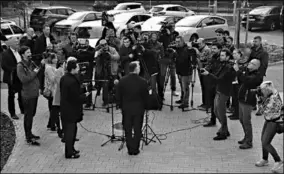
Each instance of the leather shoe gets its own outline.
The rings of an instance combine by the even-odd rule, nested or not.
[[[137,155],[141,152],[139,150],[135,152],[133,152],[133,155]]]
[[[133,155],[133,152],[129,152],[128,150],[128,155]]]
[[[15,115],[11,115],[11,118],[15,120],[19,120],[19,117],[18,116],[14,114]]]
[[[243,144],[242,144],[238,147],[241,149],[248,149],[252,148],[252,145],[248,144],[249,143],[245,143]]]
[[[34,146],[40,146],[40,143],[33,139],[29,139],[28,138],[27,143]]]
[[[75,149],[72,151],[76,154],[79,154],[80,152],[80,151]]]
[[[210,121],[211,122],[206,123],[208,124],[203,125],[203,127],[211,127],[216,126],[216,123],[214,123]]]
[[[229,137],[230,136],[230,132],[228,131],[227,130],[226,136]],[[221,135],[220,132],[215,133],[218,135]]]
[[[178,106],[178,108],[182,108],[181,109],[189,107],[189,105],[187,104],[180,104],[182,105]]]
[[[39,140],[40,138],[40,136],[37,136],[33,134],[32,135],[31,137],[36,140]]]
[[[217,136],[212,139],[216,141],[222,140],[226,140],[227,138],[227,136],[219,134],[218,136],[217,134]]]
[[[67,159],[75,159],[80,157],[80,155],[75,153],[69,156],[70,155],[67,156],[66,154],[65,157]]]
[[[245,140],[246,139],[241,139],[243,140],[238,141],[238,144],[244,144]]]
[[[178,104],[181,104],[182,102],[182,100],[179,100],[174,103]]]

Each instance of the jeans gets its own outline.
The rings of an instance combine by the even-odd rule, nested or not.
[[[49,97],[48,100],[48,105],[49,113],[49,117],[48,126],[52,128],[53,127],[55,127],[55,125],[56,124],[52,123],[52,109],[53,97]]]
[[[24,128],[26,139],[28,140],[32,138],[32,132],[33,118],[35,115],[36,114],[36,110],[37,106],[38,98],[27,99],[23,98],[23,102],[25,111],[24,116]]]
[[[192,79],[192,78],[191,74],[190,76],[182,76],[178,77],[180,78],[182,93],[183,94],[182,97],[182,104],[187,105],[188,105],[189,101],[189,94],[190,96],[189,86]]]
[[[252,127],[251,120],[251,114],[253,107],[251,105],[245,104],[241,102],[239,102],[239,119],[245,134],[244,140],[245,140],[244,142],[250,145],[252,145],[253,137]]]
[[[164,63],[160,63],[160,71],[158,77],[158,86],[160,97],[163,98],[164,96],[164,91],[168,83],[169,78],[171,78],[171,89],[172,91],[176,91],[176,74],[175,67]],[[167,77],[167,70],[169,70],[168,75]],[[170,69],[167,69],[168,68]]]
[[[13,89],[11,85],[8,84],[8,109],[11,116],[16,114],[15,109],[15,100],[14,102],[15,95],[17,92]],[[24,113],[24,108],[22,100],[22,97],[19,91],[18,94],[18,101],[19,107],[21,111],[21,113]]]
[[[264,160],[268,160],[268,157],[269,153],[271,154],[275,162],[279,162],[281,161],[280,157],[275,149],[271,144],[272,141],[276,133],[276,124],[278,123],[270,122],[265,121],[262,131],[261,139],[262,145],[262,152],[263,158]]]
[[[221,124],[221,127],[218,132],[221,134],[219,135],[227,135],[228,129],[227,123],[226,108],[226,103],[229,97],[217,91],[216,94],[214,102],[214,112],[218,119]]]
[[[234,112],[233,114],[234,116],[239,118],[239,107],[238,94],[240,86],[239,84],[233,84],[232,95],[232,107],[234,108]]]
[[[202,95],[202,105],[206,105],[207,107],[208,103],[206,100],[206,96],[205,85],[205,78],[206,80],[205,76],[201,75],[199,70],[198,72],[199,78],[201,87]]]

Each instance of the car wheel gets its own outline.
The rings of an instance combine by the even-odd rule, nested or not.
[[[192,42],[190,41],[196,42],[198,38],[198,35],[197,34],[193,34],[190,38],[189,41]]]
[[[274,31],[276,28],[276,23],[272,21],[269,26],[269,30],[272,31]]]

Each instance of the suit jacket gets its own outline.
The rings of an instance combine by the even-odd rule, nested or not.
[[[16,58],[13,53],[11,49],[10,48],[8,49],[2,53],[2,68],[4,72],[3,77],[3,82],[9,84],[10,84],[11,80],[10,77],[11,79],[11,74],[14,69],[16,69],[17,65],[17,61]]]
[[[82,106],[85,98],[85,94],[82,94],[80,85],[80,81],[78,77],[72,74],[68,73],[66,73],[60,80],[60,106],[61,116],[63,121],[69,123],[76,123],[82,121],[83,117],[83,108]]]
[[[147,103],[148,97],[149,95],[147,82],[143,78],[136,74],[131,74],[124,76],[120,81],[117,86],[116,91],[116,98],[118,103],[122,110],[122,114],[125,115],[137,115],[144,114],[144,112],[147,107]]]
[[[36,40],[35,42],[34,53],[36,56],[32,58],[34,59],[36,64],[39,65],[40,61],[42,60],[42,56],[41,54],[46,51],[47,46],[46,43],[46,38],[44,34],[41,34]],[[55,39],[51,34],[50,36],[50,41],[51,43],[55,41]]]

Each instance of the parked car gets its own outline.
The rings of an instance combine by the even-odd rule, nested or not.
[[[68,7],[60,6],[49,6],[45,7],[36,7],[33,11],[30,18],[30,27],[34,28],[35,31],[42,30],[42,28],[44,24],[48,24],[51,28],[52,29],[56,22],[66,19],[69,16],[76,12],[74,9]]]
[[[117,31],[116,34],[119,38],[120,37],[122,36],[124,32],[127,27],[127,24],[131,22],[132,21],[134,21],[136,25],[140,24],[141,25],[147,20],[151,18],[151,16],[150,14],[140,13],[123,13],[114,16],[114,20],[113,23]]]
[[[159,32],[163,24],[163,23],[167,23],[171,22],[176,23],[180,20],[182,19],[182,17],[170,16],[155,16],[145,21],[142,26],[142,32],[148,34],[152,33],[153,32]]]
[[[23,36],[25,32],[18,26],[14,24],[8,23],[4,23],[2,24],[1,22],[1,31],[6,37],[8,39],[12,37],[18,37],[19,39]],[[1,41],[1,47],[4,48],[5,48],[5,42]]]
[[[112,9],[118,4],[117,1],[112,1],[114,0],[110,1],[111,0],[98,1],[96,0],[93,5],[92,8],[94,11],[110,10]]]
[[[85,22],[81,24],[75,29],[75,33],[77,33],[78,37],[78,41],[83,44],[87,38],[89,41],[89,43],[91,47],[95,48],[97,42],[101,37],[103,28],[102,24],[100,20],[96,20],[96,21]]]
[[[122,13],[131,12],[146,13],[146,11],[142,4],[143,3],[129,2],[127,3],[120,3],[112,10],[107,11],[108,14],[112,14],[114,15]]]
[[[282,6],[280,14],[280,26],[282,30],[284,30],[283,23],[284,18],[283,20],[284,12],[284,6]]]
[[[196,14],[192,11],[183,6],[175,4],[163,4],[161,5],[153,6],[149,11],[150,14],[153,14],[153,16],[158,15],[176,16],[183,17],[194,15]]]
[[[73,32],[76,27],[80,24],[84,22],[99,20],[101,19],[102,15],[102,13],[101,12],[89,11],[82,11],[74,13],[71,15],[66,19],[60,21],[55,24],[54,29],[59,35],[66,33]]]
[[[254,29],[255,27],[259,28],[263,28],[268,29],[272,31],[279,27],[280,23],[280,15],[281,7],[277,6],[261,6],[251,10],[249,13],[249,26],[248,30],[251,31],[253,27]],[[244,28],[246,28],[247,16],[246,14],[242,19],[241,23]]]
[[[8,20],[2,18],[0,19],[1,21],[1,25],[6,24],[11,24],[16,25],[16,23],[14,21]]]
[[[216,40],[216,35],[215,30],[219,29],[228,30],[228,24],[226,19],[219,16],[205,15],[197,15],[193,16],[189,16],[184,18],[177,22],[175,26],[175,30],[183,37],[185,41],[193,41],[199,38],[204,38],[206,42],[211,42]]]

